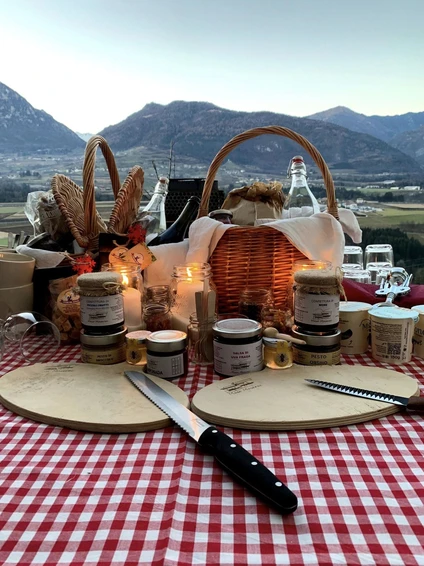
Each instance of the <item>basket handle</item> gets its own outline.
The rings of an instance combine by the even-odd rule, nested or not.
[[[210,197],[217,171],[227,155],[234,149],[243,142],[261,135],[268,134],[274,134],[289,138],[301,145],[311,156],[320,170],[323,177],[327,195],[327,204],[328,212],[338,220],[338,212],[333,178],[327,165],[320,153],[305,137],[285,127],[273,125],[275,126],[269,126],[254,128],[237,135],[224,145],[214,158],[208,170],[203,189],[201,201],[198,214],[198,218],[208,215]]]
[[[99,135],[95,135],[90,138],[86,144],[83,168],[83,192],[84,218],[87,234],[94,234],[97,230],[97,222],[95,204],[95,192],[94,179],[96,156],[97,148],[100,148],[105,159],[112,185],[114,199],[117,199],[120,188],[120,179],[114,156],[105,138]]]

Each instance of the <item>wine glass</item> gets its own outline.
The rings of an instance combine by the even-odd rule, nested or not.
[[[381,264],[391,264],[388,266],[392,267],[394,263],[393,247],[389,244],[372,244],[365,247],[365,267],[368,268],[369,263],[380,264],[382,268],[384,266]]]
[[[363,249],[359,246],[345,246],[344,251],[343,264],[354,264],[358,265],[362,270],[363,266]]]
[[[2,324],[0,331],[2,347],[1,354],[3,354],[6,345],[12,348],[16,348],[25,361],[32,363],[42,363],[50,360],[60,346],[60,332],[56,325],[50,321],[47,317],[36,312],[23,312],[8,316]]]

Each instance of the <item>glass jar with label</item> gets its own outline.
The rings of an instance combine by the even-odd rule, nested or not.
[[[187,342],[187,333],[175,330],[162,331],[154,332],[146,338],[147,356],[147,373],[166,379],[171,379],[185,376],[187,373],[188,365]]]
[[[274,339],[276,338],[263,337],[264,351],[264,360],[265,366],[271,369],[280,370],[288,368],[293,365],[292,343],[285,340]]]
[[[147,362],[147,351],[146,340],[148,336],[150,336],[151,332],[144,330],[139,330],[128,333],[125,338],[126,346],[126,359],[127,363],[134,365],[145,365]]]
[[[303,344],[292,343],[293,355],[293,360],[296,364],[309,366],[326,365],[336,365],[340,364],[341,343],[341,331],[337,330],[331,333],[309,333],[300,329],[299,327],[293,327],[291,335],[307,343]]]
[[[306,270],[294,273],[294,323],[302,329],[311,332],[331,332],[337,330],[339,319],[339,309],[341,285],[339,280],[334,270]]]
[[[124,305],[122,291],[122,277],[119,273],[111,272],[102,272],[98,273],[88,273],[80,275],[77,280],[78,290],[80,297],[80,305],[81,321],[85,334],[91,334],[95,335],[106,334],[113,334],[122,330],[124,326]]]
[[[81,358],[84,363],[89,363],[102,365],[106,365],[119,363],[125,361],[125,337],[127,330],[125,327],[124,329],[112,334],[98,335],[87,334],[83,329],[80,334],[81,350]]]
[[[103,265],[101,270],[114,272],[120,274],[122,279],[122,294],[123,298],[125,326],[127,327],[129,332],[141,329],[142,325],[142,309],[143,287],[143,279],[140,268],[137,264],[129,263],[111,263]]]
[[[249,373],[263,370],[262,325],[254,320],[243,318],[231,318],[217,321],[213,326],[214,344],[214,369],[217,374],[224,377],[229,377],[245,373]]]

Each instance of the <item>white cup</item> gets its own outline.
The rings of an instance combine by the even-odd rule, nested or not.
[[[369,311],[371,331],[371,345],[372,357],[378,361],[393,364],[403,364],[411,361],[413,342],[414,328],[419,318],[419,313],[410,309],[403,308],[395,306],[389,307],[376,305]]]
[[[341,301],[339,308],[339,328],[341,332],[341,353],[351,355],[364,353],[368,350],[369,344],[369,317],[368,312],[372,307],[370,303],[351,301]]]
[[[32,281],[35,264],[35,259],[29,256],[23,254],[0,251],[0,288],[5,289],[15,287],[21,287],[30,284]]]
[[[419,313],[419,319],[415,327],[413,339],[413,351],[416,356],[420,358],[424,358],[424,305],[418,305],[410,308]]]

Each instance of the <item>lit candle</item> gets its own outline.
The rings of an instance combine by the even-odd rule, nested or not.
[[[125,325],[129,331],[137,330],[141,328],[142,324],[141,299],[141,293],[136,289],[128,286],[128,278],[126,275],[122,275],[122,280],[124,288],[123,293],[124,313]]]
[[[188,279],[187,280],[179,281],[177,287],[177,305],[176,312],[187,319],[188,319],[193,312],[196,312],[195,293],[204,289],[204,285],[203,281]]]

